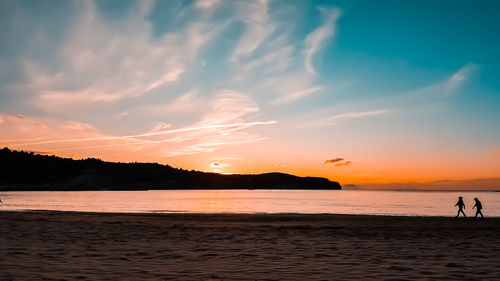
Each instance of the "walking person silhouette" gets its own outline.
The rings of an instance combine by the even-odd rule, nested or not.
[[[476,202],[474,206],[473,205],[472,209],[476,208],[476,213],[474,218],[476,218],[478,215],[479,213],[481,216],[481,218],[485,218],[484,217],[481,211],[483,207],[482,208],[482,203],[476,198],[474,198],[475,202]]]
[[[460,196],[457,203],[453,206],[458,206],[459,209],[456,217],[457,218],[459,217],[460,213],[461,212],[466,219],[466,216],[463,210],[464,208],[465,210],[465,205],[463,201],[463,197]]]

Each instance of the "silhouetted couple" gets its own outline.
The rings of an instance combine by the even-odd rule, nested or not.
[[[466,217],[465,213],[463,209],[465,209],[465,205],[463,201],[463,197],[460,196],[457,203],[456,202],[455,206],[458,206],[459,209],[456,217],[458,218],[460,214],[461,212],[465,218]],[[482,203],[476,198],[474,198],[475,202],[475,205],[471,208],[474,209],[475,207],[476,211],[475,218],[479,215],[481,215],[481,218],[485,218],[484,217],[481,211],[483,207],[482,208]]]

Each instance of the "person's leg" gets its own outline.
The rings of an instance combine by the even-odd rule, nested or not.
[[[462,208],[461,211],[464,217],[466,217],[466,215],[464,211],[463,210]]]
[[[481,210],[478,210],[478,212],[481,216],[481,218],[485,218],[484,217]]]

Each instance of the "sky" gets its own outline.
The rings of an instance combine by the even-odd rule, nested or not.
[[[344,184],[392,186],[396,184],[451,181],[464,183],[471,189],[500,188],[500,22],[497,18],[500,1],[386,1],[282,1],[278,0],[232,1],[217,0],[179,1],[130,1],[126,0],[78,1],[47,0],[37,1],[2,0],[0,4],[0,146],[74,158],[94,157],[109,161],[134,162],[156,162],[181,168],[221,173],[249,173],[282,172],[303,176],[322,176]]]

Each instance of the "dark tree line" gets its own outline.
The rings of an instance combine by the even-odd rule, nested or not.
[[[340,184],[325,178],[315,177],[299,177],[282,173],[270,173],[254,175],[226,175],[174,168],[170,166],[156,163],[126,163],[106,162],[99,159],[91,158],[79,160],[36,154],[32,152],[17,151],[4,148],[0,151],[0,190],[134,190],[157,189],[341,189]]]

